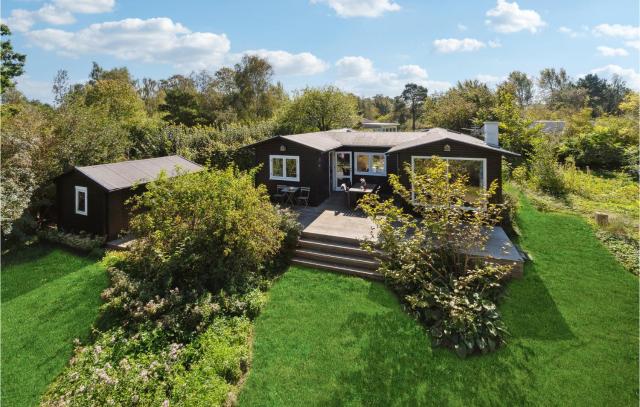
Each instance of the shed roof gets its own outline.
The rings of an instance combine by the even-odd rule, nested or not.
[[[111,191],[128,188],[136,184],[143,184],[151,181],[158,177],[162,171],[166,172],[167,176],[172,177],[178,175],[178,171],[189,172],[193,172],[200,171],[203,167],[177,155],[138,160],[125,161],[114,163],[80,167],[74,169],[83,174],[97,183],[107,190]]]
[[[423,132],[389,132],[337,131],[328,131],[290,135],[278,137],[324,152],[329,151],[345,146],[368,147],[382,147],[389,148],[388,152],[394,152],[447,139],[502,153],[510,155],[519,155],[501,148],[489,145],[482,140],[475,137],[441,128],[433,128]]]

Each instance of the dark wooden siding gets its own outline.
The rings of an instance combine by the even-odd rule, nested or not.
[[[134,191],[129,188],[110,192],[108,195],[108,218],[107,216],[108,238],[111,239],[116,238],[121,231],[128,229],[129,224],[131,207],[125,203],[129,198],[136,194],[142,193],[144,190],[144,186],[140,186]]]
[[[73,232],[78,232],[83,231],[98,235],[107,235],[106,216],[106,207],[107,193],[103,188],[93,181],[79,172],[74,170],[59,177],[56,182],[56,197],[58,213],[58,226],[66,231]],[[75,186],[82,186],[87,188],[87,215],[75,214]]]
[[[255,150],[255,165],[262,165],[256,176],[256,182],[266,186],[270,194],[276,193],[276,185],[307,186],[311,188],[310,195],[310,205],[317,205],[329,196],[330,192],[329,187],[329,156],[327,152],[323,152],[286,140],[276,138],[257,145],[252,148]],[[274,180],[269,179],[269,155],[287,155],[299,157],[300,167],[299,182],[290,181]],[[281,151],[281,146],[285,146],[286,151]]]
[[[501,157],[500,153],[485,149],[476,147],[470,145],[449,140],[444,140],[438,142],[392,153],[388,155],[387,162],[388,167],[393,167],[392,172],[388,169],[388,173],[393,173],[400,174],[401,180],[408,186],[408,177],[404,169],[404,163],[411,165],[411,156],[429,156],[452,157],[477,158],[485,158],[487,161],[487,186],[491,184],[494,180],[498,180],[498,189],[493,201],[501,202],[502,198]],[[449,152],[444,151],[444,146],[448,144],[451,147]]]

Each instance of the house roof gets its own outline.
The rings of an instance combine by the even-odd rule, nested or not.
[[[394,152],[443,140],[450,140],[472,145],[476,147],[499,152],[505,154],[518,156],[518,154],[487,144],[482,140],[469,135],[440,128],[433,128],[423,132],[394,132],[390,133],[382,132],[346,131],[328,131],[282,136],[276,136],[323,152],[330,151],[345,146],[370,147],[380,147],[389,148],[388,152]]]
[[[143,184],[153,180],[159,176],[162,171],[166,172],[167,176],[172,177],[178,175],[178,171],[189,172],[193,172],[200,171],[203,167],[177,155],[162,157],[113,163],[80,167],[74,169],[83,174],[109,191],[113,191],[130,187],[136,184]]]

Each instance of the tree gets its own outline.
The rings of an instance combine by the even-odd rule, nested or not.
[[[5,24],[0,24],[0,33],[2,40],[0,44],[1,46],[1,55],[2,63],[0,79],[0,93],[4,93],[7,88],[11,88],[15,86],[14,78],[24,74],[24,69],[23,68],[26,60],[26,56],[14,51],[9,38],[11,34],[9,27]]]
[[[114,79],[100,79],[92,83],[88,83],[85,88],[85,103],[90,106],[102,106],[110,117],[114,120],[128,127],[142,123],[146,117],[146,110],[144,104],[137,91],[130,81],[126,80],[122,76]],[[110,78],[107,74],[104,78]]]
[[[515,90],[515,95],[521,108],[527,105],[531,102],[533,95],[533,83],[525,73],[518,71],[512,71],[508,77],[507,82],[513,85]]]
[[[455,87],[451,88],[441,95],[434,97],[432,101],[425,105],[425,118],[428,125],[441,127],[459,131],[469,128],[480,122],[493,118],[491,109],[495,106],[495,96],[485,83],[480,82],[476,80],[466,80],[458,83]]]
[[[401,95],[403,100],[408,104],[408,107],[411,113],[412,123],[412,130],[415,131],[416,129],[416,121],[421,115],[424,102],[428,95],[428,91],[425,87],[418,85],[414,83],[407,83]]]
[[[353,127],[357,122],[357,102],[354,96],[347,94],[332,86],[321,88],[307,88],[297,95],[291,103],[285,109],[280,118],[281,131],[296,133],[314,131],[324,131],[336,128],[347,127]]]
[[[499,123],[500,142],[504,148],[520,154],[526,158],[531,151],[533,138],[539,133],[539,128],[532,125],[532,121],[525,118],[517,104],[516,99],[512,91],[507,86],[498,90],[496,106],[492,110],[493,115]]]
[[[54,103],[59,106],[63,101],[65,96],[70,90],[69,76],[67,70],[59,70],[56,74],[53,81],[52,90],[54,97]]]
[[[252,55],[245,55],[239,63],[235,64],[233,77],[235,92],[232,98],[234,108],[240,120],[247,121],[271,117],[275,111],[282,105],[286,98],[282,85],[273,85],[271,81],[273,74],[273,68],[265,59]]]
[[[538,80],[538,85],[543,92],[545,97],[549,98],[556,92],[568,86],[571,82],[564,68],[560,68],[557,72],[555,68],[545,68],[540,72],[540,76]]]
[[[200,123],[200,113],[198,103],[198,96],[194,88],[170,88],[165,90],[165,94],[164,103],[159,106],[160,111],[166,112],[164,119],[172,123],[181,124],[191,126]]]

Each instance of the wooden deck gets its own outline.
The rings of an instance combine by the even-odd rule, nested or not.
[[[382,276],[375,272],[377,264],[369,263],[374,260],[370,254],[360,249],[360,242],[364,240],[377,239],[377,229],[375,224],[359,210],[351,209],[346,206],[346,197],[340,193],[336,193],[316,207],[293,208],[299,215],[299,222],[304,226],[299,246],[293,263],[371,278],[380,279]],[[492,231],[488,241],[484,247],[473,250],[469,254],[502,264],[509,264],[513,266],[512,276],[518,278],[522,276],[523,270],[524,258],[517,248],[509,238],[501,227],[495,227]]]

